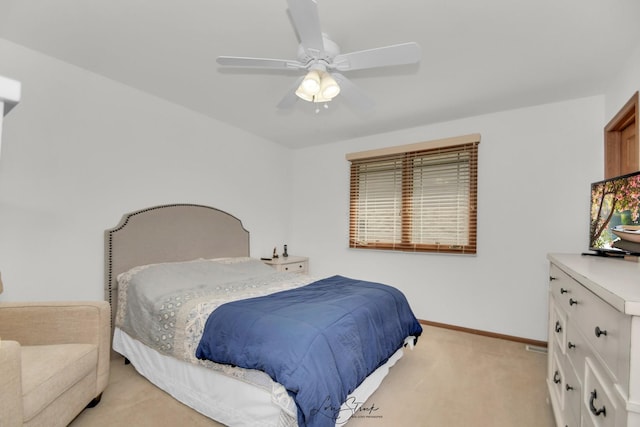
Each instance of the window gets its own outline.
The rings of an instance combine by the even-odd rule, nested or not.
[[[471,254],[476,254],[477,192],[477,167],[479,134],[465,136],[364,152],[348,154],[346,159],[351,162],[350,181],[350,220],[349,247],[356,248]]]

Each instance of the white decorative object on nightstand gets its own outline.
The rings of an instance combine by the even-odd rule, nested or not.
[[[286,257],[282,257],[264,261],[268,265],[272,266],[274,268],[278,271],[287,272],[304,273],[308,273],[308,262],[309,262],[307,257],[293,256]]]
[[[585,256],[570,254],[549,254],[550,263],[548,366],[547,382],[557,426],[640,427],[640,264],[611,258]]]

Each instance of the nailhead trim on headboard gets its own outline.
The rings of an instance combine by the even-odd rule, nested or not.
[[[111,321],[112,331],[114,324],[115,312],[117,301],[115,301],[116,296],[117,284],[113,265],[114,235],[124,229],[129,223],[132,218],[153,211],[170,208],[182,207],[187,208],[191,207],[195,208],[199,213],[201,209],[208,209],[212,211],[211,221],[222,221],[231,219],[235,223],[236,221],[239,229],[233,231],[234,246],[233,251],[227,256],[249,256],[249,233],[243,226],[241,222],[237,217],[215,208],[208,206],[196,204],[179,203],[151,207],[123,215],[119,224],[114,228],[105,230],[105,242],[106,246],[105,267],[105,297],[112,307],[111,314]],[[194,228],[198,226],[197,222],[184,221]],[[221,247],[224,252],[227,241],[221,241]],[[212,236],[210,242],[217,242],[216,236]],[[181,260],[178,253],[175,260]],[[167,262],[166,258],[158,262]],[[206,227],[203,227],[203,232],[206,232]],[[194,250],[199,250],[196,246]],[[209,255],[203,253],[202,256]]]

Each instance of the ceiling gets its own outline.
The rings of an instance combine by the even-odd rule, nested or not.
[[[423,59],[417,64],[344,73],[377,104],[368,114],[352,110],[338,97],[317,114],[313,105],[300,99],[291,111],[281,111],[275,107],[302,73],[293,71],[221,69],[214,60],[220,55],[296,59],[298,40],[282,0],[0,0],[0,37],[125,84],[288,147],[299,148],[487,113],[603,93],[615,67],[640,46],[640,2],[636,0],[405,0],[394,2],[379,0],[317,0],[323,31],[340,46],[343,53],[412,41],[420,44]]]

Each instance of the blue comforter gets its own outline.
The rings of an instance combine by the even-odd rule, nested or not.
[[[334,276],[303,287],[261,297],[227,303],[214,310],[208,319],[196,353],[198,358],[245,368],[262,370],[287,389],[298,406],[298,426],[333,426],[339,414],[339,409],[346,398],[365,378],[400,348],[407,336],[420,336],[422,329],[412,312],[405,297],[398,289],[380,284]]]

